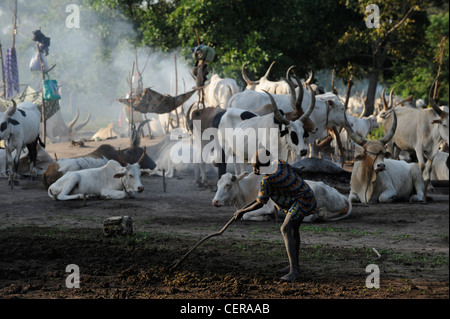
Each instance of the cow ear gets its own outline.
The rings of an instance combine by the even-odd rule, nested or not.
[[[126,175],[123,173],[118,173],[113,176],[115,178],[120,178]]]
[[[355,161],[360,161],[364,159],[365,157],[365,155],[363,154],[359,154],[355,157]]]
[[[20,124],[17,120],[10,118],[9,117],[8,121],[10,124],[15,125],[19,125]]]
[[[384,156],[386,158],[392,158],[392,154],[390,152],[386,152]]]
[[[244,171],[244,172],[237,176],[237,181],[239,181],[244,178],[244,177],[248,175],[248,171]]]
[[[149,175],[148,171],[142,170],[141,171],[141,176],[148,176]]]

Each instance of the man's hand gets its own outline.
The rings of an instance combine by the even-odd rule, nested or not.
[[[241,210],[239,210],[235,212],[234,215],[235,220],[237,220],[241,219],[244,214],[245,213]]]

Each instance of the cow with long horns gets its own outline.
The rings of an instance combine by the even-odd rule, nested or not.
[[[404,161],[389,159],[390,153],[386,151],[385,146],[394,136],[397,126],[397,116],[395,111],[393,111],[393,122],[391,127],[387,134],[379,140],[374,141],[370,141],[358,135],[351,127],[346,120],[344,126],[348,135],[352,139],[359,145],[363,147],[363,152],[355,157],[350,184],[351,188],[349,198],[351,202],[371,203],[376,202],[384,203],[407,197],[412,201],[424,201],[425,188],[421,172],[415,163],[408,163]]]
[[[235,108],[228,109],[222,117],[218,126],[219,144],[219,149],[223,150],[225,156],[224,160],[228,162],[231,157],[235,157],[235,164],[243,164],[249,161],[252,155],[258,148],[263,147],[268,149],[276,147],[278,152],[278,159],[288,160],[289,150],[298,156],[304,156],[308,153],[304,140],[307,135],[304,127],[308,118],[313,111],[315,106],[315,101],[314,94],[308,84],[307,88],[310,92],[312,96],[308,110],[296,120],[289,120],[279,109],[272,95],[266,91],[271,103],[272,112],[270,114],[259,116],[255,113],[241,109]],[[243,165],[234,165],[237,175],[244,170]],[[291,104],[292,108],[298,107],[298,104]],[[276,135],[272,135],[272,130],[276,131]],[[223,161],[214,161],[217,163]]]
[[[439,107],[432,97],[433,84],[430,89],[429,98],[429,102],[432,108],[422,109],[418,109],[407,107],[397,107],[393,106],[391,100],[388,105],[384,97],[384,90],[382,95],[384,108],[379,114],[377,119],[382,125],[385,131],[391,127],[393,120],[391,114],[395,109],[398,120],[398,127],[392,139],[392,151],[394,159],[398,158],[401,151],[411,152],[415,151],[420,169],[425,176],[429,176],[429,172],[424,172],[427,163],[439,150],[440,146],[443,141],[449,144],[449,111],[447,106]],[[428,185],[429,180],[425,181]]]

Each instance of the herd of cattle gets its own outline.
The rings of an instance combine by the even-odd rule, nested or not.
[[[272,64],[266,74],[257,81],[252,81],[245,73],[245,63],[242,69],[242,76],[247,85],[242,91],[234,79],[223,79],[214,73],[204,88],[204,105],[194,102],[185,113],[185,128],[189,139],[184,141],[194,157],[201,151],[201,161],[189,164],[174,163],[171,157],[173,147],[181,142],[169,132],[155,145],[143,149],[140,145],[142,130],[147,121],[143,121],[133,133],[130,148],[119,150],[106,143],[87,155],[71,158],[52,159],[45,150],[45,146],[39,138],[41,113],[32,102],[11,103],[5,112],[0,112],[0,140],[4,141],[5,148],[0,149],[0,177],[7,177],[12,191],[17,180],[17,172],[25,170],[32,177],[41,176],[50,198],[57,200],[85,199],[93,196],[108,199],[134,198],[136,194],[143,191],[140,175],[160,173],[164,169],[168,178],[172,177],[175,170],[194,168],[196,183],[208,184],[207,170],[218,170],[217,190],[211,204],[216,207],[231,204],[240,209],[257,195],[261,177],[248,172],[248,162],[259,147],[270,149],[276,146],[277,158],[296,164],[301,158],[319,156],[318,142],[330,135],[336,140],[336,147],[354,150],[350,194],[345,196],[325,183],[307,180],[317,197],[319,213],[309,219],[339,220],[350,215],[353,202],[388,202],[405,197],[412,201],[426,201],[426,191],[431,187],[430,180],[449,180],[448,146],[449,142],[449,111],[447,106],[439,106],[429,95],[430,108],[417,107],[409,98],[398,102],[391,91],[387,102],[384,89],[379,100],[381,106],[369,117],[357,116],[355,111],[363,105],[343,101],[341,97],[312,83],[313,74],[303,82],[289,69],[281,81],[270,81],[268,77]],[[262,208],[243,217],[249,220],[264,220],[276,210],[274,204],[270,202]],[[379,140],[366,140],[368,132],[381,125],[385,135]],[[72,141],[77,130],[72,128],[79,114],[66,129],[61,141]],[[21,168],[21,152],[26,146],[29,169]],[[210,129],[217,134],[205,139],[203,134]],[[209,146],[214,145],[205,156],[204,148]],[[251,131],[264,133],[249,137]],[[415,154],[417,162],[410,160],[410,154]],[[234,172],[226,165],[230,163],[234,163]],[[90,116],[78,129],[86,124]]]

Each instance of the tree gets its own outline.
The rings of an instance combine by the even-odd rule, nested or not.
[[[381,76],[389,78],[393,76],[394,66],[398,66],[415,54],[414,49],[419,43],[423,43],[423,35],[427,21],[423,10],[419,5],[419,1],[413,0],[402,1],[398,0],[390,0],[384,2],[379,8],[379,17],[380,23],[379,27],[368,28],[365,23],[351,28],[344,34],[340,40],[341,47],[340,52],[345,52],[340,61],[349,61],[358,69],[359,75],[366,73],[369,79],[369,84],[365,101],[365,116],[372,114],[374,110],[374,103],[377,86]],[[348,5],[354,10],[361,13],[365,12],[367,3],[363,0],[354,5]],[[378,13],[370,11],[371,15]],[[369,15],[366,19],[371,19]]]

